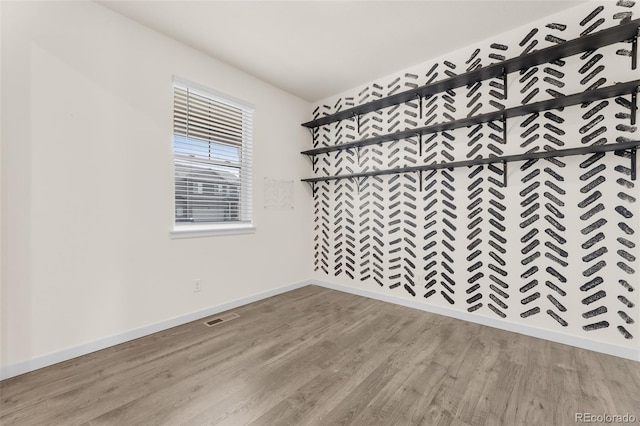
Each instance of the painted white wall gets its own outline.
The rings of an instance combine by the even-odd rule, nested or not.
[[[8,366],[233,301],[304,280],[310,275],[311,205],[308,187],[299,181],[307,172],[309,165],[296,148],[309,136],[301,126],[311,106],[302,100],[91,2],[2,2],[2,200],[1,366]],[[256,234],[182,239],[169,238],[173,217],[172,109],[172,75],[176,75],[254,104],[254,209]],[[295,198],[293,211],[263,209],[264,177],[295,179]],[[193,280],[202,279],[203,292],[192,293]]]

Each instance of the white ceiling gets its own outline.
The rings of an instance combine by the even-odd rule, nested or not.
[[[507,0],[497,1],[406,1],[400,0],[370,1],[143,1],[98,0],[102,5],[306,100],[314,102],[402,69],[571,7],[586,1]]]

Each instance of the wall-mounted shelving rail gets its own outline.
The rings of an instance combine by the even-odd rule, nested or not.
[[[640,79],[628,82],[617,84],[598,89],[515,107],[496,111],[466,118],[408,130],[382,135],[347,143],[317,148],[300,152],[305,155],[313,155],[356,148],[433,133],[499,120],[503,122],[503,136],[506,144],[506,119],[523,115],[580,104],[622,95],[631,95],[631,125],[636,124],[636,105],[637,91],[640,86]]]
[[[507,75],[511,72],[522,70],[618,42],[631,41],[631,69],[637,69],[638,39],[640,32],[640,19],[638,19],[592,34],[482,68],[351,108],[307,122],[303,126],[313,128],[344,119],[356,117],[366,113],[419,98],[421,103],[424,97],[491,78],[502,77],[504,85],[504,98],[507,99]],[[422,153],[422,135],[429,134],[495,121],[502,121],[503,141],[507,143],[507,119],[534,113],[631,94],[630,123],[635,126],[637,113],[637,94],[640,88],[640,79],[630,81],[571,95],[500,110],[438,124],[371,137],[352,142],[306,150],[301,153],[313,157],[319,154],[352,149],[356,149],[359,156],[359,148],[391,141],[418,137],[419,148]],[[636,180],[636,153],[640,140],[626,142],[593,146],[472,159],[464,161],[441,163],[390,169],[358,172],[350,174],[301,179],[311,185],[314,193],[318,182],[342,179],[356,179],[359,188],[361,178],[384,175],[416,172],[420,174],[420,186],[422,186],[422,171],[500,163],[503,165],[503,186],[507,185],[507,162],[525,161],[543,158],[571,156],[613,151],[629,152],[631,166],[631,179]]]
[[[503,165],[503,185],[506,187],[507,182],[506,177],[507,173],[506,164],[510,162],[526,161],[554,157],[561,157],[582,155],[614,151],[619,152],[628,152],[630,156],[631,179],[636,180],[637,158],[636,154],[638,145],[640,147],[640,140],[631,141],[611,144],[590,146],[558,150],[545,151],[503,156],[494,156],[454,162],[429,164],[400,168],[380,170],[375,170],[350,174],[318,177],[302,179],[302,181],[310,183],[315,194],[315,183],[325,181],[344,179],[356,179],[384,175],[408,173],[421,173],[425,171],[444,169],[448,169],[500,163]],[[420,176],[420,182],[422,182],[422,176]]]
[[[584,36],[495,64],[439,81],[350,108],[303,123],[303,127],[314,128],[334,122],[359,116],[366,113],[392,106],[464,86],[480,81],[500,77],[504,78],[505,97],[506,99],[507,74],[532,67],[619,42],[631,42],[631,68],[635,70],[637,66],[637,49],[640,24],[640,18],[588,35]]]

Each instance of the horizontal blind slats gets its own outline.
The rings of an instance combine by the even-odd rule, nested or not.
[[[177,89],[174,100],[178,101],[178,105],[190,105],[194,110],[201,109],[215,108],[225,114],[241,116],[244,114],[244,110],[240,107],[236,107],[229,104],[199,95],[191,91]]]
[[[198,111],[191,109],[187,111],[175,110],[174,115],[174,119],[186,121],[188,116],[189,121],[204,123],[210,123],[214,120],[213,124],[230,128],[240,131],[244,123],[243,117],[229,117],[217,113],[213,111]]]

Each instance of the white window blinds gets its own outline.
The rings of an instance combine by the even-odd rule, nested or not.
[[[174,127],[173,134],[175,193],[175,224],[177,228],[199,225],[233,224],[248,225],[252,223],[252,130],[253,107],[243,102],[181,80],[174,79]]]

